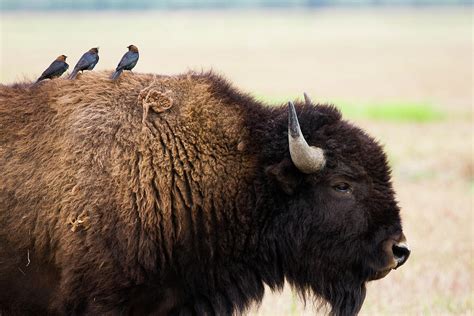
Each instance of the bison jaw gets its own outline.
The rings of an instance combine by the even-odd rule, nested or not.
[[[381,279],[383,278],[390,273],[392,269],[384,269],[386,270],[381,270],[376,272],[374,275],[369,278],[369,282],[370,281]]]

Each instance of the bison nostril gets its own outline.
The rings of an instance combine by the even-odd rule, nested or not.
[[[407,245],[406,243],[397,243],[392,246],[392,250],[394,257],[397,262],[397,264],[396,268],[397,268],[405,263],[408,258],[410,254],[410,250]]]

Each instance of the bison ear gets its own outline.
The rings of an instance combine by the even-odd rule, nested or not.
[[[267,176],[277,182],[278,185],[286,194],[291,195],[294,193],[297,187],[301,182],[302,180],[300,172],[298,170],[290,160],[286,158],[280,162],[270,166],[266,167],[265,172]]]

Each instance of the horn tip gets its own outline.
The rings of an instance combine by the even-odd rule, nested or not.
[[[312,103],[311,99],[310,98],[306,92],[303,92],[304,98],[306,105],[311,105]]]
[[[292,103],[294,102],[290,101],[288,103],[288,124],[289,130],[291,137],[298,137],[300,134],[300,129],[294,104]]]
[[[296,112],[295,107],[292,101],[289,101],[288,104],[288,109],[290,121],[291,121],[291,120],[295,115],[296,117]]]

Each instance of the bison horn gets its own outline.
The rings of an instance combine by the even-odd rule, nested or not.
[[[303,136],[300,127],[295,109],[293,103],[289,101],[288,105],[289,109],[288,132],[290,156],[295,166],[302,172],[308,174],[314,173],[322,169],[325,164],[324,151],[320,148],[313,146],[309,146]]]
[[[312,105],[312,102],[309,96],[304,92],[304,96],[305,104],[308,106]]]

